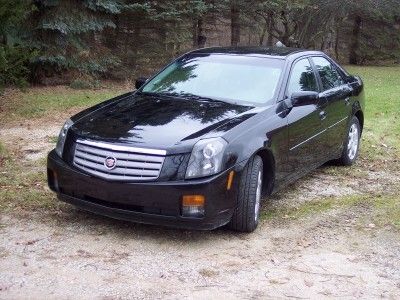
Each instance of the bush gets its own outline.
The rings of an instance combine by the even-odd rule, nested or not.
[[[35,53],[23,47],[19,46],[12,47],[10,46],[0,46],[0,89],[6,85],[15,85],[19,87],[24,87],[27,85],[27,81],[29,74],[29,70],[28,65],[30,60],[35,54]]]
[[[70,83],[70,87],[74,89],[89,89],[98,88],[100,87],[100,83],[98,80],[92,79],[75,79]]]

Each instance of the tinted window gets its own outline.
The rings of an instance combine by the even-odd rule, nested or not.
[[[316,66],[317,69],[322,82],[323,89],[326,90],[342,85],[344,83],[340,75],[334,66],[326,59],[322,57],[313,57],[313,61]]]
[[[259,104],[265,103],[273,98],[275,94],[283,67],[284,61],[275,59],[226,55],[208,55],[206,56],[187,56],[172,64],[145,85],[142,91],[151,93],[182,94],[190,94],[229,102]]]
[[[289,81],[288,88],[288,96],[295,92],[304,91],[318,91],[318,88],[316,78],[310,63],[308,59],[303,59],[297,62],[296,62],[292,69]]]

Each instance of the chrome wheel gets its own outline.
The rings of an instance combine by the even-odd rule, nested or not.
[[[260,204],[261,200],[262,182],[262,172],[260,171],[258,172],[257,185],[256,194],[255,205],[254,218],[256,222],[257,222],[259,214]]]
[[[348,158],[352,161],[355,157],[357,153],[359,145],[359,130],[357,124],[352,124],[349,131],[349,135],[347,148],[348,152]]]

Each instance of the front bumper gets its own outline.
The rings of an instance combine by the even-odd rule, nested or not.
[[[210,230],[227,224],[231,219],[236,203],[237,184],[242,167],[238,165],[233,169],[238,173],[234,176],[232,188],[227,191],[227,182],[229,170],[215,176],[203,179],[185,181],[134,183],[109,181],[89,175],[65,163],[53,150],[48,156],[47,166],[48,170],[48,181],[50,189],[57,193],[59,199],[85,210],[102,215],[118,219],[143,223],[161,225],[191,229],[199,229]],[[181,216],[181,203],[183,195],[203,195],[205,199],[205,213],[203,218],[190,218]]]

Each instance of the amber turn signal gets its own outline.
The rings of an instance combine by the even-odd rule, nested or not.
[[[229,175],[228,176],[227,186],[227,190],[230,190],[231,189],[234,176],[234,171],[230,171]]]
[[[182,201],[182,206],[204,206],[205,200],[204,196],[202,195],[184,195]]]

